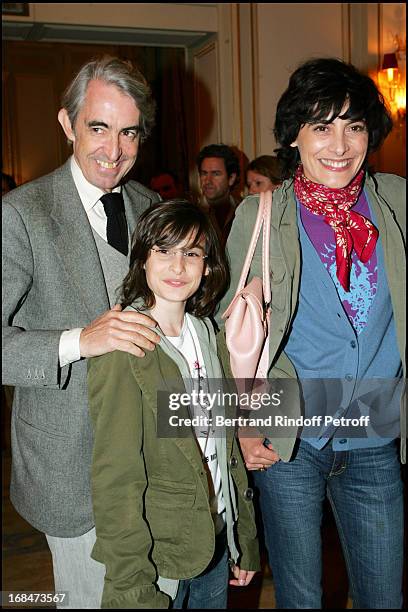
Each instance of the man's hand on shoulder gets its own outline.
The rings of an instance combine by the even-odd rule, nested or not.
[[[143,357],[146,350],[153,351],[160,340],[160,336],[152,328],[156,327],[156,322],[144,314],[134,311],[123,311],[120,305],[116,304],[112,309],[104,313],[83,329],[80,335],[80,351],[81,357],[94,357],[118,350],[130,353],[138,357]]]

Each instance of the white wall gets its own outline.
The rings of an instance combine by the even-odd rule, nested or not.
[[[272,154],[276,144],[272,132],[277,102],[287,86],[289,77],[298,64],[312,57],[333,56],[342,59],[345,52],[343,42],[342,3],[334,3],[308,4],[304,3],[269,3],[257,5],[258,50],[259,76],[257,93],[259,125],[256,155]]]
[[[85,25],[104,27],[144,28],[154,30],[195,31],[218,33],[217,53],[218,59],[219,96],[217,101],[221,141],[241,147],[249,158],[264,153],[271,153],[276,144],[271,133],[277,100],[287,84],[289,74],[299,62],[313,55],[334,55],[342,57],[342,4],[274,3],[259,4],[255,3],[127,3],[30,3],[30,17],[4,17],[5,20]]]
[[[2,17],[6,21],[72,24],[106,27],[134,28],[150,30],[159,36],[162,31],[214,33],[218,39],[216,44],[217,70],[211,68],[212,78],[218,79],[218,87],[213,87],[215,113],[214,126],[218,125],[219,139],[225,143],[238,146],[251,159],[257,155],[273,153],[276,144],[272,133],[277,102],[287,85],[290,74],[301,62],[311,57],[333,56],[351,61],[359,68],[370,72],[377,69],[381,43],[385,51],[391,34],[379,41],[380,14],[383,10],[383,22],[401,20],[402,3],[298,3],[65,3],[30,3],[30,17]]]
[[[381,6],[381,39],[382,53],[387,53],[394,52],[396,48],[396,42],[395,37],[397,34],[402,44],[406,43],[406,4],[400,3],[383,3]]]
[[[217,31],[217,5],[213,3],[204,4],[194,3],[187,4],[165,3],[82,3],[30,3],[30,15],[26,17],[3,16],[4,20],[9,21],[57,23],[114,27],[128,27],[154,29],[196,31],[208,32]]]

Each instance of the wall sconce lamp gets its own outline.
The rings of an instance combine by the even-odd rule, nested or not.
[[[395,97],[395,90],[397,85],[398,73],[398,63],[396,53],[388,53],[383,55],[383,61],[381,70],[386,71],[388,84],[389,88],[389,93],[392,101]]]
[[[400,124],[405,120],[406,112],[406,83],[400,70],[398,65],[397,54],[395,52],[384,54],[381,70],[379,74],[379,82],[380,88],[389,105],[392,115]]]

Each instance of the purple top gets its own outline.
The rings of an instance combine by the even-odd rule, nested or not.
[[[364,264],[359,260],[353,248],[352,255],[352,263],[350,279],[350,291],[346,292],[338,280],[336,274],[335,244],[334,231],[324,220],[323,216],[313,214],[301,204],[300,209],[302,223],[308,236],[334,283],[344,308],[357,334],[362,331],[367,322],[369,312],[377,290],[377,256],[375,248],[369,261]],[[371,220],[371,212],[363,190],[357,202],[353,207],[353,211],[361,214]]]

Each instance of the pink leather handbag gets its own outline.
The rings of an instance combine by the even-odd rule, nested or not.
[[[268,191],[260,194],[259,208],[252,236],[235,295],[222,317],[225,321],[226,342],[230,355],[230,361],[232,372],[235,378],[244,379],[266,379],[269,362],[269,341],[268,343],[271,296],[269,260],[269,251],[272,193]],[[262,227],[262,279],[256,276],[245,286],[260,233]]]

